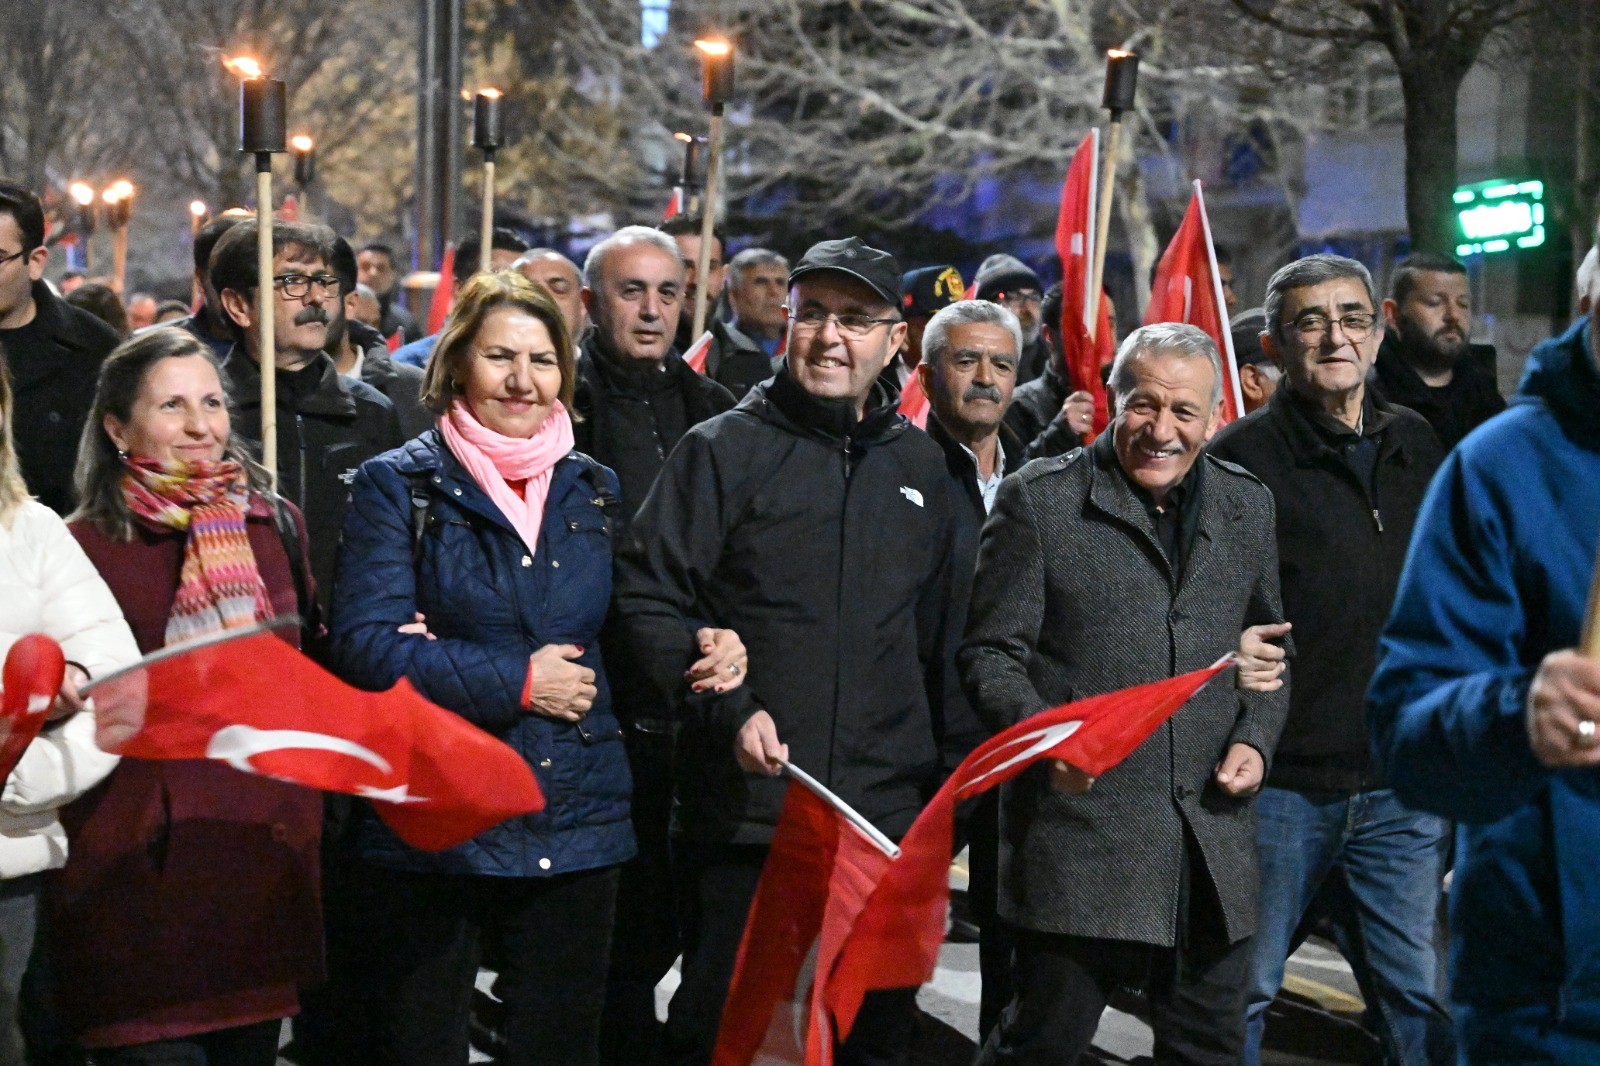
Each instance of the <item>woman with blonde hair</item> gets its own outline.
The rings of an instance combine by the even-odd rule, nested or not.
[[[0,1064],[19,1064],[25,1059],[17,1016],[18,991],[33,947],[44,872],[64,865],[68,840],[57,810],[104,778],[118,761],[95,748],[93,715],[83,711],[77,690],[93,676],[135,660],[139,654],[116,601],[63,522],[52,510],[30,498],[20,472],[11,429],[13,398],[4,362],[0,357],[0,662],[21,636],[40,632],[58,641],[70,663],[49,722],[21,758],[0,792]]]

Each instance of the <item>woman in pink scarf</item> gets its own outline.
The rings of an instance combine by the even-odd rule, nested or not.
[[[366,809],[358,812],[352,833],[370,960],[357,981],[371,1002],[369,1062],[430,1064],[466,1061],[469,1013],[482,931],[493,929],[495,994],[504,1005],[502,1063],[594,1064],[620,865],[634,853],[628,765],[598,645],[610,598],[612,545],[622,520],[613,472],[572,449],[573,348],[559,309],[546,293],[512,272],[476,276],[463,287],[425,373],[424,400],[440,415],[437,428],[364,465],[354,482],[341,545],[329,642],[337,671],[362,688],[385,689],[404,676],[428,698],[502,739],[530,763],[548,800],[542,814],[506,821],[459,847],[435,855],[408,848]]]

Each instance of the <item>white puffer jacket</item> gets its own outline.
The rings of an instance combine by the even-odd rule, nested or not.
[[[9,529],[0,526],[0,662],[16,640],[29,633],[44,633],[60,643],[68,659],[85,667],[94,678],[137,659],[139,652],[117,602],[60,517],[38,502],[29,500],[14,515]],[[64,865],[68,842],[55,810],[103,780],[118,760],[95,747],[93,716],[82,714],[46,728],[30,746],[0,793],[0,878],[12,878]]]

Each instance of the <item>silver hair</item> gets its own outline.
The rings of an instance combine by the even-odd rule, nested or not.
[[[922,343],[923,357],[933,371],[937,372],[937,357],[946,353],[950,346],[949,333],[953,327],[968,324],[994,324],[1004,327],[1013,339],[1015,355],[1020,358],[1023,347],[1020,323],[1015,314],[999,304],[983,300],[957,301],[942,309],[931,317],[924,330]]]
[[[354,289],[352,290],[354,294],[375,301],[379,300],[375,291],[365,284],[358,282]]]
[[[1357,278],[1363,283],[1372,309],[1375,314],[1379,307],[1371,274],[1361,262],[1346,257],[1323,253],[1305,256],[1281,268],[1273,274],[1269,281],[1263,307],[1265,313],[1266,329],[1280,343],[1284,342],[1280,317],[1285,293],[1293,289],[1310,286],[1345,278]]]
[[[749,269],[760,266],[778,266],[787,275],[789,268],[787,260],[777,252],[763,248],[748,248],[735,255],[727,264],[727,282],[730,287],[737,288],[742,285],[744,272]]]
[[[1206,333],[1197,327],[1182,323],[1157,323],[1140,327],[1126,338],[1117,351],[1109,376],[1109,385],[1119,413],[1129,394],[1139,384],[1131,363],[1145,356],[1156,354],[1173,354],[1186,358],[1206,358],[1212,366],[1214,380],[1209,408],[1213,411],[1221,399],[1223,382],[1221,359],[1215,343]]]
[[[1593,300],[1600,300],[1600,243],[1589,250],[1579,267],[1576,276],[1576,293],[1579,298],[1587,297]]]
[[[618,248],[638,244],[654,245],[672,256],[682,269],[679,248],[672,237],[654,228],[636,225],[623,227],[598,243],[588,252],[583,269],[583,283],[590,290],[598,290],[604,261],[607,255]]]

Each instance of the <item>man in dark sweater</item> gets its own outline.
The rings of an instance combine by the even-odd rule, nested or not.
[[[1264,407],[1218,433],[1210,452],[1255,474],[1273,492],[1284,616],[1294,627],[1294,679],[1287,721],[1257,807],[1257,844],[1261,868],[1260,910],[1252,960],[1245,1064],[1258,1063],[1266,1013],[1281,984],[1294,932],[1314,895],[1335,867],[1344,873],[1355,905],[1344,939],[1367,964],[1378,1032],[1389,1061],[1411,1063],[1454,1061],[1432,934],[1447,857],[1448,823],[1433,815],[1409,809],[1394,796],[1370,756],[1364,721],[1365,692],[1376,666],[1377,639],[1390,610],[1416,515],[1443,450],[1422,417],[1373,395],[1364,384],[1384,335],[1367,270],[1353,259],[1315,254],[1280,269],[1268,285],[1262,346],[1285,370],[1284,384]]]
[[[1424,253],[1411,256],[1397,265],[1391,284],[1391,295],[1382,305],[1386,333],[1376,359],[1376,388],[1389,402],[1414,409],[1430,423],[1446,450],[1453,448],[1470,430],[1507,407],[1496,382],[1494,347],[1469,344],[1472,321],[1471,295],[1465,267],[1454,259]]]
[[[100,364],[118,342],[117,334],[107,324],[56,296],[42,279],[48,258],[44,217],[39,200],[26,188],[0,180],[0,360],[10,372],[15,392],[12,417],[16,449],[28,490],[56,512],[66,515],[74,506],[72,478],[80,437],[93,401]]]

